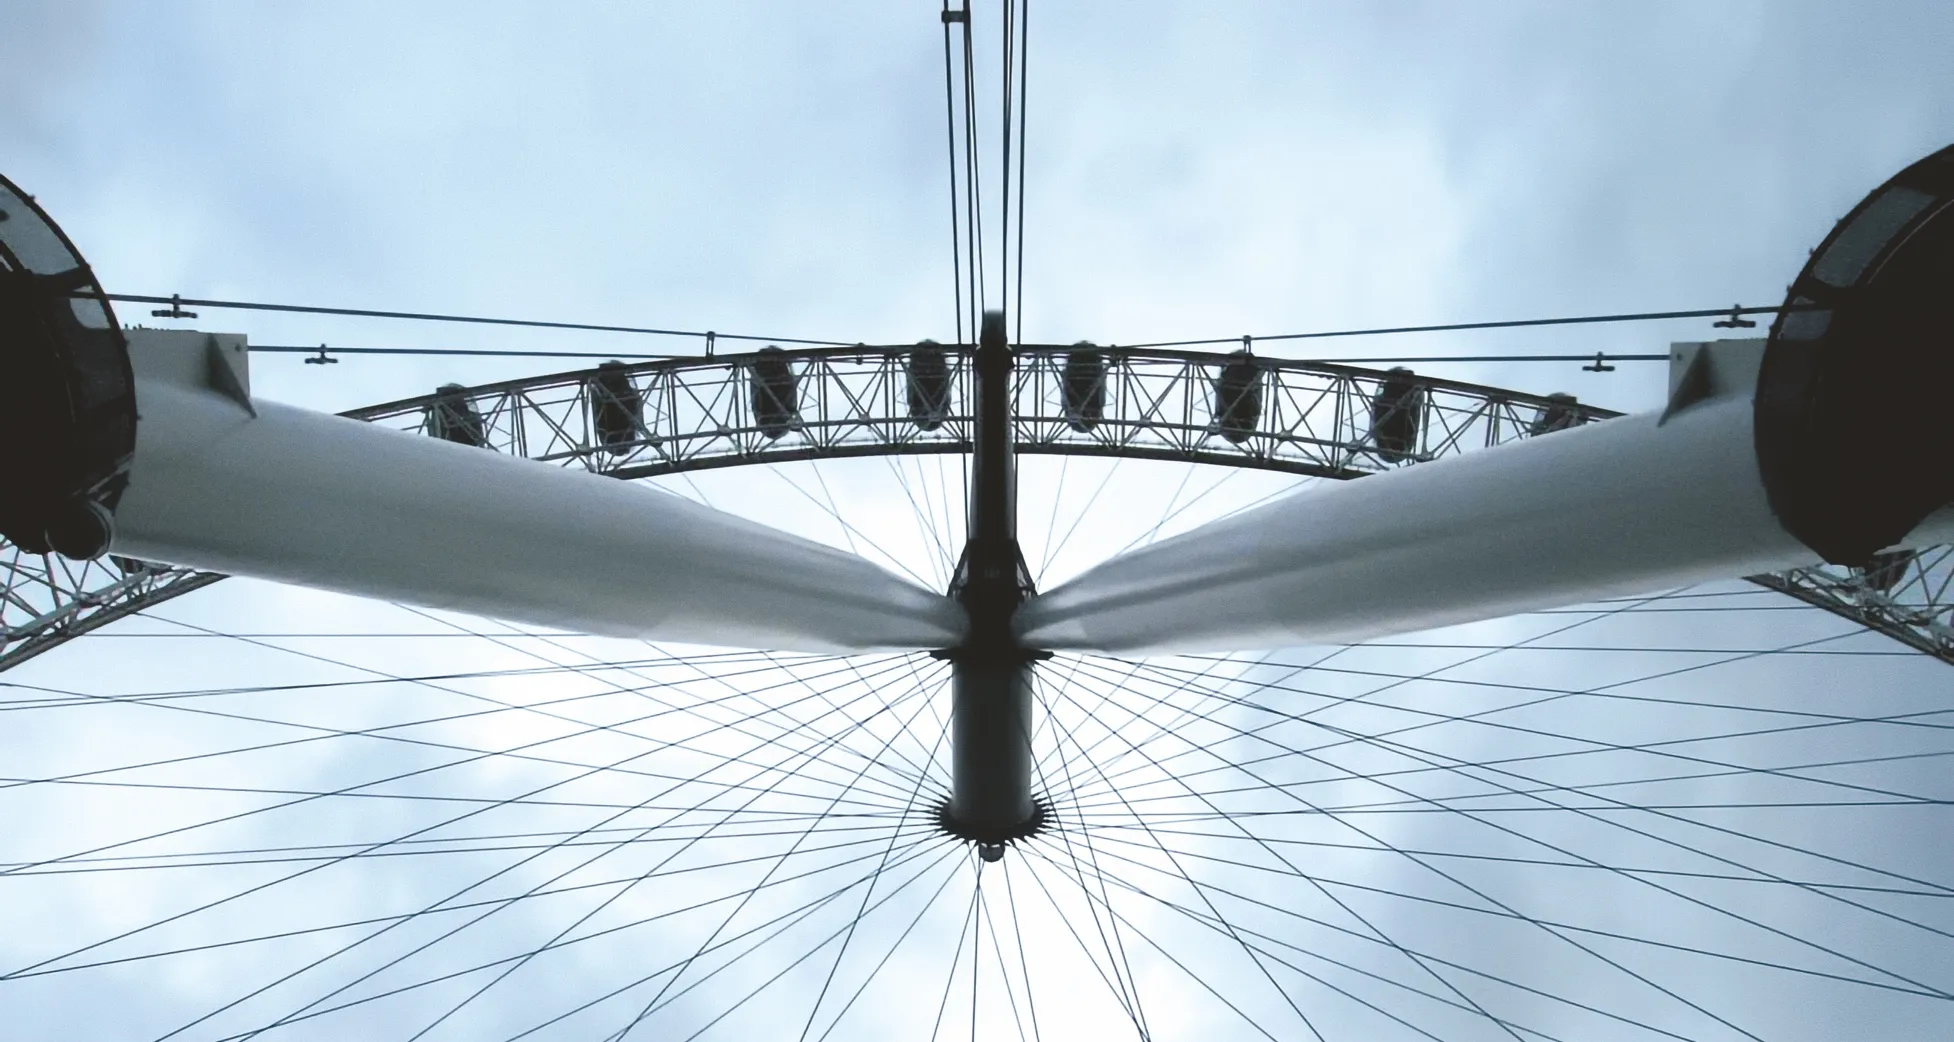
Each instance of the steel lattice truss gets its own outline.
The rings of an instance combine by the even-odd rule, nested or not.
[[[74,562],[57,556],[26,553],[7,541],[0,541],[0,640],[0,671],[58,645],[151,605],[217,582],[223,575],[159,567],[105,557],[96,561]]]
[[[902,453],[962,453],[970,450],[969,350],[946,346],[943,394],[934,398],[911,379],[910,348],[860,346],[648,362],[620,369],[568,373],[453,390],[353,411],[354,418],[627,479],[723,466]],[[1250,467],[1336,479],[1352,478],[1609,418],[1617,414],[1559,399],[1421,376],[1387,373],[1351,367],[1261,358],[1186,351],[1092,349],[1102,361],[1085,381],[1064,347],[1028,346],[1020,350],[1014,406],[1018,452],[1114,456]],[[113,559],[82,563],[31,555],[0,542],[0,670],[109,622],[219,580],[222,576]],[[1954,548],[1938,547],[1864,571],[1827,566],[1754,577],[1753,581],[1855,621],[1954,664]],[[1373,429],[1381,398],[1398,419],[1384,445]]]
[[[1752,581],[1853,620],[1946,661],[1954,664],[1954,547],[1940,546],[1898,557],[1884,567],[1865,571],[1828,565],[1750,577]]]

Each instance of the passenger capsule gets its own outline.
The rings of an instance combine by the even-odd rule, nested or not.
[[[950,405],[950,374],[945,352],[936,341],[927,339],[918,343],[907,356],[906,371],[908,416],[921,431],[934,431],[939,429],[948,417]]]
[[[1065,417],[1072,430],[1083,433],[1093,430],[1103,417],[1106,394],[1107,368],[1105,355],[1089,341],[1080,341],[1067,352],[1062,379]]]
[[[624,362],[613,360],[599,365],[595,376],[589,380],[587,387],[592,425],[597,441],[609,455],[616,456],[626,455],[643,437],[643,395],[634,385]]]
[[[1916,556],[1916,552],[1909,550],[1876,552],[1865,566],[1859,570],[1861,579],[1866,587],[1888,595],[1901,584]]]
[[[130,577],[139,576],[164,570],[167,566],[159,565],[133,558],[116,555],[110,555],[109,559],[113,566],[125,576]]]
[[[1371,402],[1371,432],[1377,453],[1385,462],[1396,463],[1412,458],[1417,452],[1426,389],[1411,369],[1396,367],[1388,371]]]
[[[1548,405],[1542,408],[1528,429],[1530,438],[1580,425],[1581,420],[1576,397],[1565,393],[1555,393],[1547,396]]]
[[[759,357],[750,365],[750,398],[755,424],[763,435],[770,439],[777,439],[799,424],[797,375],[779,347],[769,345],[758,352]]]
[[[449,383],[438,387],[435,398],[427,413],[426,426],[428,433],[437,438],[475,447],[487,447],[486,429],[483,419],[461,385]]]
[[[1254,434],[1259,422],[1262,402],[1261,367],[1247,349],[1233,352],[1230,362],[1223,366],[1214,383],[1214,411],[1215,423],[1223,437],[1233,444],[1241,444]]]

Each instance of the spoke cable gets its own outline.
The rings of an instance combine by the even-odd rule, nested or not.
[[[1441,804],[1450,813],[1519,839],[1539,845],[1567,857],[1576,858],[1681,900],[1735,919],[1741,922],[1870,970],[1887,975],[1919,988],[1929,990],[1949,998],[1953,996],[1897,972],[1851,956],[1830,947],[1758,921],[1715,903],[1697,898],[1647,878],[1626,873],[1538,837],[1517,831],[1494,822],[1476,817],[1475,812]],[[1539,796],[1533,798],[1584,817],[1603,822],[1655,841],[1678,847],[1691,853],[1749,871],[1776,878],[1782,882],[1793,883],[1762,869],[1751,866],[1627,825],[1612,818],[1598,818],[1580,808],[1563,807]],[[1333,816],[1333,820],[1361,835],[1366,839],[1386,847],[1393,852],[1465,889],[1505,910],[1512,911],[1510,907],[1492,898],[1481,890],[1403,849],[1382,840],[1377,836],[1342,818]],[[1855,908],[1921,929],[1951,937],[1954,935],[1875,907],[1864,904],[1830,891],[1816,890],[1808,891]],[[1359,735],[1356,740],[1371,744],[1395,746],[1404,755],[1429,762],[1428,757],[1445,755],[1392,742],[1387,743],[1372,737]],[[1652,982],[1646,982],[1657,989],[1711,1017],[1740,1032],[1744,1030],[1690,1001]],[[1281,786],[1270,786],[1271,790],[1288,796],[1319,812],[1319,808]],[[1383,787],[1414,800],[1427,799],[1411,791],[1387,783],[1380,783]],[[1311,721],[1317,726],[1347,735],[1356,734],[1318,721]],[[1548,783],[1511,772],[1498,771],[1535,784],[1544,785]],[[1619,967],[1632,976],[1641,977],[1623,967]],[[1265,782],[1252,772],[1243,771],[1249,775]],[[1598,954],[1590,951],[1598,958],[1606,959]],[[1622,804],[1633,809],[1645,809]],[[1311,755],[1312,760],[1323,762]],[[1689,818],[1676,820],[1689,822]],[[1647,812],[1661,814],[1658,810]]]

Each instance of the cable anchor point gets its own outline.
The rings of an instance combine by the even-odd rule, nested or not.
[[[1605,362],[1605,355],[1601,352],[1597,352],[1593,363],[1582,367],[1584,371],[1595,372],[1610,372],[1615,371],[1616,367]]]
[[[1713,325],[1717,328],[1753,328],[1758,324],[1753,320],[1743,318],[1744,310],[1740,304],[1733,304],[1727,317],[1717,321]]]
[[[170,307],[163,309],[155,309],[150,312],[153,317],[177,319],[198,318],[197,313],[183,310],[180,294],[173,294],[170,299]]]
[[[304,364],[317,365],[338,364],[340,360],[327,354],[327,345],[322,343],[318,348],[316,354],[303,359]]]
[[[706,358],[712,358],[715,352],[716,332],[709,330],[704,335],[704,354]]]

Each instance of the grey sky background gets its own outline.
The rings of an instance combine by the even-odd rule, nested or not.
[[[111,291],[545,318],[883,342],[952,338],[941,41],[935,3],[0,3],[0,167],[62,223]],[[1943,3],[1045,3],[1031,10],[1025,339],[1113,342],[1777,302],[1811,246],[1872,186],[1954,135],[1954,7]],[[243,957],[153,974],[138,966],[80,987],[56,983],[0,997],[20,1038],[144,1037],[141,1027],[227,1000]],[[483,380],[580,367],[540,360],[349,357],[333,368],[259,355],[252,373],[257,394],[333,411]],[[1948,1004],[1798,989],[1733,970],[1718,982],[1763,1039],[1954,1038]],[[260,648],[147,652],[105,641],[63,649],[21,672],[36,683],[103,691],[343,676]],[[206,311],[192,328],[246,332],[257,343],[693,351],[696,342]],[[1773,697],[1816,710],[1846,692],[1893,713],[1937,705],[1954,686],[1930,664],[1868,659],[1751,663],[1680,696]],[[10,968],[74,935],[141,922],[242,876],[38,889],[0,910],[0,945]],[[1651,352],[1718,333],[1704,321],[1267,345],[1269,354],[1318,357],[1543,351]],[[400,610],[258,584],[231,583],[171,606],[170,616],[226,630],[430,629]],[[85,739],[91,762],[119,762],[226,738],[194,720],[110,732],[73,718],[0,735],[10,777],[57,772]],[[1604,1004],[1619,981],[1542,947],[1538,936],[1414,909],[1391,914],[1406,938],[1544,976]],[[1565,365],[1446,365],[1428,371],[1631,409],[1655,407],[1667,379],[1662,365],[1628,363],[1605,376]],[[1943,882],[1950,839],[1902,814],[1870,810],[1836,822],[1773,822],[1787,841],[1831,840]],[[160,796],[11,805],[26,850],[65,849],[185,810]],[[1954,970],[1946,939],[1891,933],[1815,899],[1755,909],[1793,932],[1843,937],[1947,988]],[[1537,915],[1592,913],[1619,930],[1646,924],[1642,893],[1515,873],[1483,876]],[[1609,640],[1771,646],[1835,633],[1821,622],[1742,618],[1707,634],[1687,615],[1609,629]],[[783,492],[722,476],[708,490],[739,508],[826,539],[817,519],[778,507]],[[1672,909],[1671,936],[1793,957],[1782,941]],[[1714,713],[1660,721],[1612,711],[1557,724],[1653,737],[1725,726]],[[453,653],[400,640],[358,647],[359,662],[403,673],[456,667]],[[378,755],[240,766],[237,776],[357,777],[387,763]],[[390,866],[350,889],[312,892],[352,910],[432,883]],[[1600,682],[1619,662],[1571,655],[1518,670],[1537,684]],[[1516,1007],[1575,1038],[1651,1037],[1542,1005]],[[1448,639],[1499,643],[1552,627],[1548,616],[1466,629]],[[1877,745],[1759,745],[1758,756],[1789,764]],[[1159,499],[1144,467],[1112,492],[1138,518]],[[875,473],[832,471],[845,499],[876,508]],[[407,820],[373,811],[311,821],[324,834]],[[1903,767],[1879,781],[1909,792],[1945,785],[1931,769]],[[1369,668],[1415,671],[1423,652],[1353,652]],[[1222,1028],[1188,1011],[1155,1025],[1162,1039]],[[875,1012],[856,1037],[909,1037],[907,1021]],[[389,719],[385,703],[349,700],[339,726]],[[526,996],[538,1005],[576,994],[573,978],[548,977]],[[1406,825],[1401,841],[1467,845],[1474,836]],[[1089,1038],[1102,1007],[1049,1010]],[[525,659],[472,641],[468,668]],[[1352,856],[1323,863],[1388,879],[1396,869]],[[509,1003],[452,1035],[488,1037]],[[1655,975],[1681,966],[1638,951],[1636,966]],[[1514,738],[1454,748],[1491,756]],[[1705,898],[1748,908],[1749,890]],[[163,324],[127,305],[123,321]],[[592,641],[592,656],[632,653]]]
[[[929,5],[590,5],[573,16],[520,5],[32,5],[10,8],[4,133],[11,175],[41,195],[115,289],[453,311],[542,315],[877,341],[945,334],[949,321],[940,44]],[[1775,300],[1804,255],[1843,210],[1898,166],[1942,143],[1954,119],[1954,76],[1937,57],[1949,31],[1942,4],[1058,5],[1033,11],[1027,338],[1110,342]],[[257,367],[268,388],[352,404],[462,373],[460,362],[364,363],[328,373],[275,358]],[[1309,345],[1336,354],[1545,346],[1641,350],[1710,331],[1685,325]],[[262,339],[478,343],[484,332],[224,315]],[[1588,376],[1569,370],[1504,374],[1631,406],[1659,382],[1648,375]]]

